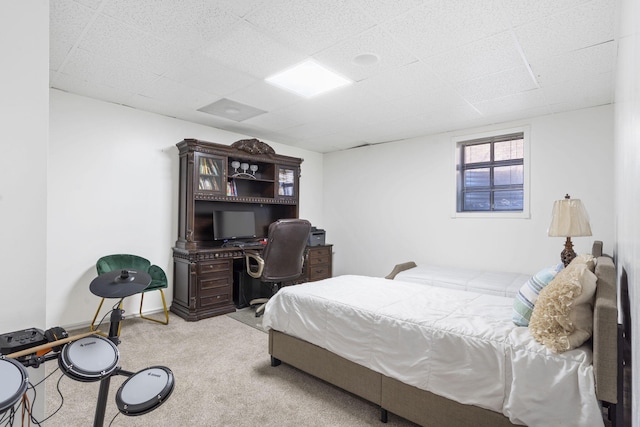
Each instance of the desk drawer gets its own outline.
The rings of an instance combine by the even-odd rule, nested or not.
[[[231,300],[231,284],[229,280],[228,274],[220,275],[211,275],[202,276],[199,280],[199,296],[200,306],[203,307],[220,304],[228,304]]]
[[[309,250],[309,265],[313,265],[324,264],[329,263],[331,259],[331,247],[323,247],[321,248],[315,248]]]
[[[222,260],[218,261],[214,261],[198,262],[198,274],[220,273],[229,274],[231,267],[230,260]]]
[[[325,279],[331,277],[331,273],[329,263],[324,265],[312,266],[309,267],[309,281],[315,281]]]

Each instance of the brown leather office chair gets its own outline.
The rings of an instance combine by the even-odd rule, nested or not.
[[[268,229],[268,241],[261,255],[256,252],[245,251],[246,267],[249,275],[271,285],[274,294],[283,282],[291,282],[298,278],[302,273],[304,258],[304,251],[306,247],[311,226],[309,221],[302,219],[280,219],[270,225]],[[261,316],[268,298],[260,298],[249,301],[251,306],[259,305],[256,310],[256,317]]]

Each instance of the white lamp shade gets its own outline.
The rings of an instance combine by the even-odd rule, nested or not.
[[[548,231],[548,236],[557,237],[565,237],[588,236],[592,236],[588,215],[580,199],[563,199],[554,202],[552,217],[552,221]]]

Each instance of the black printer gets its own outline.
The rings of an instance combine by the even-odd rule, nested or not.
[[[309,234],[308,241],[308,246],[318,246],[325,245],[325,230],[321,229],[317,229],[316,227],[311,227]]]

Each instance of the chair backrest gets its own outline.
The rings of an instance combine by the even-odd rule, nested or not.
[[[268,242],[262,253],[262,257],[264,261],[264,267],[261,278],[262,281],[271,282],[277,282],[293,280],[300,276],[302,272],[304,251],[306,247],[311,226],[309,221],[302,219],[280,219],[270,225],[268,231]]]
[[[150,266],[150,262],[146,259],[137,255],[125,254],[114,254],[101,257],[96,263],[96,268],[98,275],[108,272],[117,270],[126,269],[139,270],[147,272]]]

